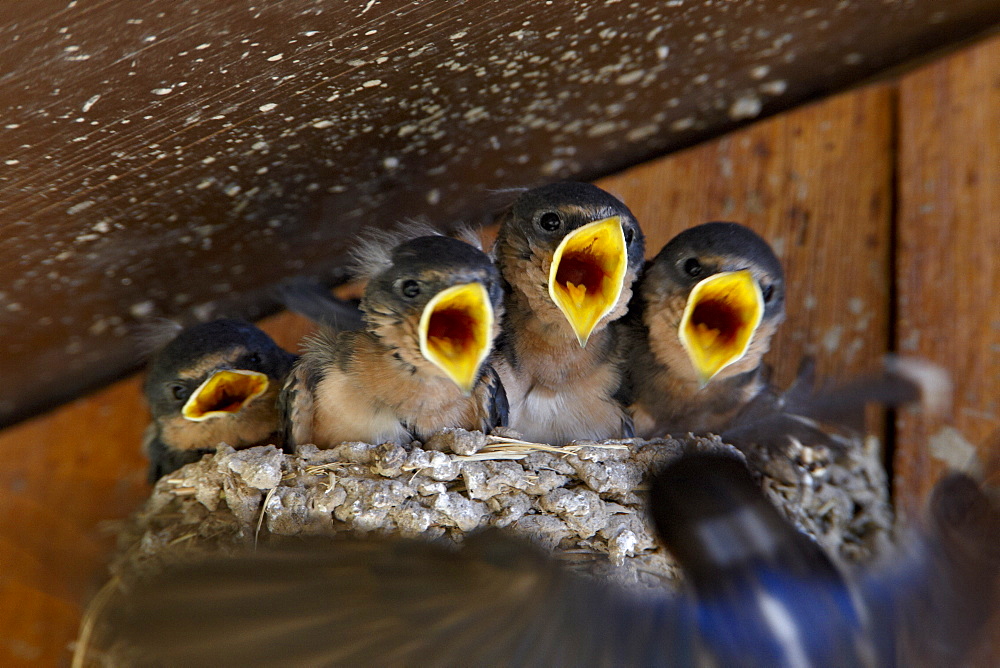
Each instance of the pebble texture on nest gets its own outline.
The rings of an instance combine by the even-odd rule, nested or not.
[[[630,586],[658,587],[679,577],[673,561],[656,543],[646,515],[644,485],[646,472],[690,451],[728,451],[738,457],[745,456],[716,437],[617,440],[555,448],[455,429],[439,433],[425,443],[408,446],[349,443],[324,451],[307,445],[296,455],[286,455],[272,445],[237,451],[227,447],[158,481],[150,499],[121,534],[121,551],[112,570],[125,581],[193,550],[222,549],[302,534],[335,534],[349,531],[385,533],[460,541],[465,534],[490,526],[505,528],[532,540],[570,562]],[[843,562],[860,562],[880,552],[891,536],[892,517],[877,441],[868,438],[835,455],[803,447],[786,453],[748,452],[749,459],[769,496],[788,517]]]

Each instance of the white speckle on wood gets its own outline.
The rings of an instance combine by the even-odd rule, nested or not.
[[[167,95],[173,92],[173,88],[156,88],[151,91],[153,95],[162,96]]]
[[[766,77],[770,72],[770,66],[766,65],[758,65],[760,66],[753,67],[750,71],[750,75],[753,79],[760,80]]]
[[[440,189],[435,188],[428,191],[426,195],[426,201],[431,205],[436,205],[440,202],[441,194]]]
[[[377,86],[383,82],[379,79],[373,79],[371,80],[365,81],[362,85],[363,88],[369,88]]]
[[[76,204],[67,209],[66,214],[73,215],[83,211],[89,208],[95,204],[95,201],[91,200],[87,200]]]
[[[95,94],[85,101],[81,109],[83,113],[87,113],[96,103],[100,99],[101,95],[99,94]]]
[[[266,60],[269,62],[276,62],[282,60],[283,56],[283,53],[278,53],[267,58]]]
[[[335,122],[328,120],[321,120],[313,123],[312,127],[319,129],[325,129],[333,126]]]
[[[739,120],[753,118],[759,115],[762,109],[762,101],[755,95],[749,94],[740,97],[733,102],[729,109],[729,117],[734,120]]]
[[[690,129],[695,125],[695,117],[684,117],[686,118],[679,119],[670,124],[670,128],[675,131],[681,131],[685,130]]]
[[[151,300],[141,301],[130,306],[129,309],[130,314],[135,318],[142,318],[147,317],[153,313],[155,306]]]
[[[265,103],[258,108],[262,112],[269,112],[273,110],[277,107],[277,103]]]
[[[774,80],[760,85],[759,90],[763,93],[771,95],[782,95],[787,89],[787,82],[784,80]]]

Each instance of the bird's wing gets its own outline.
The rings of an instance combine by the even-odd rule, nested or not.
[[[488,363],[484,369],[481,381],[478,386],[476,392],[483,409],[482,412],[484,416],[482,431],[488,433],[498,426],[503,427],[507,426],[509,419],[509,405],[505,388],[495,368]]]
[[[470,539],[460,552],[416,541],[374,539],[314,540],[181,566],[139,583],[113,600],[98,627],[112,632],[100,644],[113,643],[115,659],[126,665],[320,665],[497,666],[693,665],[690,655],[692,625],[680,618],[682,607],[668,597],[641,603],[614,590],[567,572],[523,542],[490,532]]]
[[[814,380],[814,364],[808,359],[803,362],[797,379],[785,393],[778,393],[770,388],[760,393],[722,435],[723,440],[741,447],[751,444],[761,447],[784,448],[791,438],[809,445],[821,444],[837,449],[854,441],[837,432],[838,428],[855,433],[862,431],[864,423],[864,410],[867,405],[877,403],[893,407],[919,401],[928,411],[939,412],[950,400],[951,387],[946,372],[930,363],[911,358],[886,356],[881,369],[873,373],[858,376],[840,385],[816,390]]]
[[[884,655],[893,657],[898,665],[913,666],[965,665],[969,654],[982,639],[991,619],[995,625],[1000,599],[1000,504],[969,476],[961,473],[949,473],[939,482],[931,493],[926,524],[920,532],[914,530],[896,553],[861,576],[861,592],[873,618],[881,621],[876,627],[875,638]]]
[[[358,330],[364,327],[363,315],[357,304],[351,301],[342,300],[332,296],[328,290],[319,284],[303,282],[295,282],[282,285],[275,289],[275,295],[285,308],[309,319],[321,325],[337,331]]]
[[[300,359],[289,374],[278,398],[278,409],[281,416],[284,448],[289,452],[294,452],[299,445],[312,442],[313,408],[315,385],[305,357]]]

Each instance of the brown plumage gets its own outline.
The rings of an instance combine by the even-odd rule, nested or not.
[[[526,191],[504,212],[494,251],[497,264],[508,286],[504,330],[495,363],[508,395],[511,427],[533,441],[562,444],[575,439],[601,439],[631,436],[631,422],[616,398],[622,376],[618,335],[607,326],[625,313],[644,253],[643,235],[635,218],[623,203],[593,185],[578,183],[559,183]],[[613,288],[595,287],[590,273],[596,269],[583,252],[574,257],[563,255],[563,266],[556,266],[555,281],[580,285],[600,299],[604,314],[591,323],[581,320],[574,325],[552,296],[555,289],[550,283],[554,257],[564,239],[590,224],[617,217],[620,223],[621,255],[610,260],[620,261],[620,284]]]
[[[637,435],[647,437],[694,432],[722,432],[747,405],[767,387],[762,358],[769,348],[773,335],[784,318],[784,277],[780,263],[767,243],[748,228],[734,223],[709,223],[686,230],[670,241],[646,267],[640,280],[627,318],[618,325],[629,341],[627,364],[628,384],[621,397],[629,404]],[[745,352],[709,378],[694,363],[680,336],[682,321],[690,296],[696,285],[708,278],[725,273],[749,271],[757,285],[762,305],[759,324],[750,336]]]
[[[488,431],[506,421],[506,400],[501,384],[489,362],[476,364],[467,389],[424,354],[429,343],[421,344],[421,327],[427,337],[435,337],[433,317],[421,325],[427,305],[450,289],[480,286],[491,317],[481,333],[465,311],[443,325],[455,330],[437,333],[461,346],[478,331],[486,356],[499,330],[502,291],[498,274],[486,254],[464,242],[439,235],[408,238],[397,236],[384,237],[362,247],[358,254],[359,268],[370,277],[361,305],[367,328],[359,331],[326,332],[310,339],[283,392],[288,440],[294,445],[313,443],[324,448],[348,441],[408,443],[415,438],[422,440],[444,427]]]

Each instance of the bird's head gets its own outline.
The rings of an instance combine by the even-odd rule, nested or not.
[[[641,267],[644,251],[644,237],[635,217],[621,201],[596,186],[583,183],[558,183],[525,191],[503,215],[496,246],[497,262],[506,281],[526,299],[535,317],[568,328],[584,347],[591,334],[624,314],[631,296],[631,286]]]

